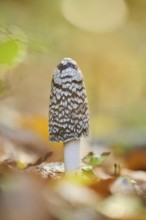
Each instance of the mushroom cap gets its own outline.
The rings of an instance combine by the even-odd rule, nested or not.
[[[83,136],[84,137],[88,137],[89,127],[89,115],[87,98],[86,91],[83,78],[82,73],[77,64],[73,59],[69,58],[64,58],[58,65],[55,70],[53,76],[51,88],[50,102],[49,111],[49,126],[50,142],[66,142],[74,139],[78,139]]]

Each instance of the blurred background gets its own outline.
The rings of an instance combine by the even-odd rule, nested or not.
[[[0,205],[0,220],[81,220],[114,220],[146,220],[146,119],[145,115],[146,109],[146,0],[39,0],[0,0]],[[64,176],[62,165],[48,162],[63,162],[63,144],[53,144],[49,142],[48,133],[48,111],[51,82],[54,69],[64,57],[70,57],[76,60],[83,73],[89,102],[90,116],[90,134],[88,140],[82,140],[82,156],[91,151],[97,154],[89,153],[84,159],[85,165],[81,176]]]
[[[70,57],[76,60],[83,73],[88,94],[90,113],[90,133],[89,142],[93,144],[107,144],[111,146],[145,146],[146,142],[146,119],[145,115],[146,107],[146,34],[146,0],[91,0],[62,0],[58,1],[36,0],[0,0],[0,120],[1,124],[13,129],[20,129],[33,132],[51,146],[53,145],[48,142],[48,109],[51,80],[54,69],[59,62],[65,57]]]

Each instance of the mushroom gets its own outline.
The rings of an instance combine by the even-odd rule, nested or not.
[[[86,91],[83,78],[82,73],[77,64],[73,59],[69,58],[64,58],[58,65],[54,72],[52,81],[51,90],[49,112],[49,126],[50,142],[64,142],[64,161],[65,171],[68,172],[73,171],[80,170],[80,141],[81,137],[87,137],[89,132],[89,119],[88,104],[87,100]]]

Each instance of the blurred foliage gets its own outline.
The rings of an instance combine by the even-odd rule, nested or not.
[[[5,220],[69,220],[111,220],[146,220],[146,176],[145,172],[146,168],[146,120],[145,116],[146,106],[146,0],[85,0],[62,0],[58,1],[36,0],[0,0],[0,203],[0,219]],[[76,60],[84,75],[89,100],[90,116],[90,143],[84,140],[81,143],[83,161],[82,174],[64,175],[63,146],[59,143],[51,144],[48,140],[48,109],[51,80],[54,68],[65,57],[71,57]],[[109,146],[113,147],[112,151]]]
[[[20,29],[14,26],[8,26],[3,24],[3,26],[1,23],[0,32],[0,64],[1,68],[5,68],[3,69],[9,68],[23,60],[26,50],[26,38],[25,36]]]
[[[69,219],[76,220],[80,219],[105,220],[114,220],[112,219],[125,220],[129,219],[138,220],[144,220],[146,215],[145,205],[146,193],[146,176],[145,172],[139,171],[134,171],[126,169],[121,169],[121,174],[115,175],[115,173],[110,173],[108,170],[109,165],[103,164],[99,167],[94,167],[93,169],[87,170],[83,169],[82,173],[76,173],[64,175],[64,166],[60,163],[51,163],[33,164],[22,170],[22,166],[19,167],[17,164],[2,161],[0,168],[0,186],[1,192],[0,196],[1,202],[0,210],[2,219],[15,220],[21,220],[25,219],[30,220],[34,219],[41,220],[55,220]]]
[[[12,61],[16,55],[18,50],[17,44],[16,41],[10,40],[6,42],[5,42],[0,45],[0,54],[1,52],[0,62],[1,64],[6,63],[11,64],[12,62]]]
[[[93,168],[98,166],[102,164],[107,158],[110,154],[110,152],[105,152],[100,155],[100,157],[97,157],[96,154],[95,156],[93,152],[89,152],[83,159],[84,162],[89,165]]]

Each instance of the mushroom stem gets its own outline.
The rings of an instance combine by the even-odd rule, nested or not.
[[[80,170],[80,165],[81,167],[80,160],[80,139],[78,140],[72,140],[64,143],[64,164],[66,172],[68,172]]]

